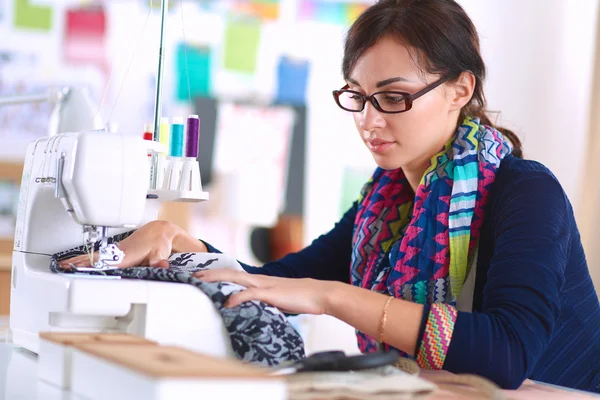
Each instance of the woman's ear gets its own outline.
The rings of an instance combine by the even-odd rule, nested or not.
[[[459,110],[469,103],[473,95],[476,83],[476,79],[474,75],[470,72],[466,71],[459,76],[455,82],[451,83],[452,91],[451,89],[449,99],[452,112],[453,111]]]

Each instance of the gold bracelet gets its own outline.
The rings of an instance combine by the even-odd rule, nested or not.
[[[395,298],[391,295],[387,300],[384,306],[382,314],[380,321],[379,337],[379,341],[382,345],[384,342],[384,332],[385,326],[387,319],[387,315],[389,307],[391,303],[391,301]]]

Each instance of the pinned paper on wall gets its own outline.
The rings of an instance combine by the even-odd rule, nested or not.
[[[257,226],[274,226],[284,206],[292,131],[295,120],[294,111],[288,107],[264,107],[226,103],[220,103],[218,110],[214,168],[216,173],[228,177],[228,215],[235,219]]]
[[[32,3],[32,0],[14,0],[14,26],[18,28],[42,31],[46,32],[51,30],[52,25],[53,11],[52,7],[48,5],[37,5]]]
[[[347,21],[350,25],[351,24],[368,8],[368,6],[364,4],[350,4],[348,5],[347,6]]]
[[[279,0],[255,0],[251,1],[243,0],[237,0],[232,5],[230,12],[238,16],[251,17],[261,21],[277,21],[279,14]]]
[[[66,10],[65,34],[63,52],[65,60],[69,63],[80,64],[92,64],[98,66],[108,77],[109,67],[106,57],[106,30],[107,24],[105,10],[101,7],[92,7]]]
[[[368,4],[356,3],[335,2],[320,0],[300,0],[299,7],[299,19],[305,21],[312,21],[344,25],[351,25],[361,13],[368,8]]]
[[[150,9],[156,10],[160,10],[162,2],[159,0],[141,0],[144,5],[144,6]],[[170,0],[168,3],[168,11],[172,11],[178,4],[179,2],[176,0]]]
[[[278,104],[282,104],[301,105],[305,104],[307,84],[309,72],[309,62],[306,60],[298,60],[285,56],[279,60],[277,71],[277,76],[278,84],[276,102]]]
[[[324,2],[317,3],[315,19],[321,22],[327,22],[337,24],[346,24],[346,5],[341,3]]]
[[[188,101],[197,97],[204,97],[209,95],[211,91],[211,79],[212,53],[209,47],[194,46],[189,44],[179,43],[177,47],[176,56],[176,72],[177,86],[176,99],[180,101]]]
[[[246,73],[253,74],[256,70],[258,51],[261,33],[261,24],[252,22],[230,22],[226,28],[224,44],[224,68],[229,70]]]
[[[14,155],[12,148],[16,153],[28,143],[48,133],[48,126],[53,105],[48,102],[42,102],[0,107],[0,140],[4,145],[0,153]],[[39,57],[35,53],[8,52],[0,52],[0,97],[46,93],[51,86],[50,82],[40,81],[40,71],[43,65]]]
[[[341,217],[352,205],[358,198],[361,190],[371,177],[375,169],[370,169],[366,167],[346,167],[344,170],[342,180],[342,189],[339,206],[339,216]]]

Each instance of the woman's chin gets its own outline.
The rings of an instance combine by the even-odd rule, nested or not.
[[[394,170],[400,168],[405,164],[401,158],[395,157],[384,156],[373,154],[374,160],[379,167],[386,170]]]

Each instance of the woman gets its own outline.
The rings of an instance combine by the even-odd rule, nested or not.
[[[229,298],[230,308],[250,300],[262,300],[291,313],[331,314],[356,328],[359,346],[365,353],[382,347],[395,348],[415,358],[422,367],[483,375],[505,388],[517,388],[527,378],[600,393],[600,306],[589,275],[572,209],[557,179],[543,165],[521,159],[520,141],[512,132],[494,127],[487,117],[483,83],[485,72],[476,30],[462,8],[454,0],[383,0],[369,8],[349,29],[342,68],[347,85],[333,93],[337,104],[353,114],[358,132],[379,166],[357,201],[334,228],[301,251],[259,268],[244,266],[248,273],[224,270],[205,271],[197,276],[206,281],[233,281],[249,288]],[[218,251],[211,246],[190,237],[170,223],[155,222],[143,227],[119,245],[128,254],[126,266],[145,264],[168,266],[165,260],[172,252]]]

